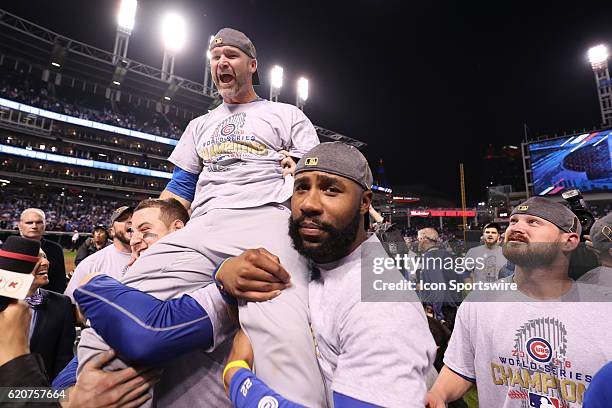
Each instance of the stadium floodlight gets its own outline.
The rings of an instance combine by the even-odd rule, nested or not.
[[[606,46],[602,44],[592,47],[588,51],[588,58],[592,66],[595,68],[607,62],[609,55],[608,50]]]
[[[209,48],[210,48],[210,44],[212,43],[214,39],[214,35],[211,35],[209,39],[208,46],[206,52],[207,63],[209,64],[212,56]]]
[[[162,36],[165,48],[171,52],[176,52],[183,48],[186,41],[186,24],[184,19],[176,13],[169,13],[162,19]]]
[[[211,68],[210,63],[211,58],[212,58],[210,50],[210,45],[214,39],[214,35],[210,35],[208,45],[206,51],[206,55],[204,75],[204,93],[210,96],[213,96],[214,89],[213,88],[212,78],[210,76],[210,72]]]
[[[297,107],[303,110],[305,103],[308,98],[309,88],[309,80],[303,77],[299,77],[297,84],[297,98],[296,103]]]
[[[608,60],[609,54],[607,46],[602,44],[592,47],[588,51],[588,56],[594,75],[597,87],[598,97],[600,105],[600,110],[603,126],[610,126],[612,123],[612,108],[609,104],[609,101],[612,96],[612,90],[609,71],[608,68]]]
[[[280,90],[283,85],[283,69],[280,65],[275,65],[271,71],[271,77],[270,96],[270,100],[277,102],[280,94]]]
[[[137,6],[137,0],[122,0],[120,6],[119,12],[117,16],[117,22],[119,27],[129,33],[133,30],[135,21],[135,17]]]

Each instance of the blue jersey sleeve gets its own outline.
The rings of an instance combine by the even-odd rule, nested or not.
[[[290,401],[275,392],[259,379],[249,370],[244,368],[237,371],[230,382],[229,391],[229,397],[233,404],[237,408],[256,408],[266,406],[284,408],[303,408],[304,406]],[[334,392],[333,396],[335,408],[379,408],[379,406],[355,399],[345,395]]]
[[[596,373],[587,389],[584,397],[583,408],[607,408],[612,407],[612,389],[609,384],[612,384],[612,361],[603,367],[600,371]]]
[[[207,313],[196,300],[187,295],[166,301],[162,301],[150,295],[125,285],[105,275],[95,277],[85,285],[76,289],[74,293],[75,299],[97,333],[103,337],[105,341],[123,357],[129,360],[143,364],[155,365],[172,359],[186,352],[199,348],[210,348],[213,344],[213,327]]]
[[[53,389],[57,390],[61,390],[66,389],[76,384],[77,379],[76,377],[78,365],[77,356],[74,356],[73,358],[64,368],[57,376],[53,381],[52,384]]]
[[[173,193],[190,202],[194,199],[198,175],[189,172],[177,166],[174,170],[172,177],[166,187],[166,190]]]

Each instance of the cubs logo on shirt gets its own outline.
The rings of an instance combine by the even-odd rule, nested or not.
[[[532,359],[538,362],[542,363],[546,363],[550,361],[552,357],[552,348],[548,341],[540,337],[533,337],[526,343],[527,352]]]

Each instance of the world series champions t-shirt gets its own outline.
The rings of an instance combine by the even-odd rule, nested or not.
[[[493,282],[499,279],[499,271],[507,262],[503,254],[501,246],[497,245],[490,249],[485,245],[480,246],[469,249],[465,257],[473,260],[474,267],[473,272],[473,282]]]
[[[260,99],[242,104],[222,104],[212,111],[191,121],[168,160],[185,171],[199,175],[192,207],[192,219],[213,209],[249,208],[271,203],[283,203],[291,197],[293,189],[293,178],[283,177],[280,162],[285,156],[278,150],[287,150],[292,157],[301,158],[304,154],[319,143],[316,131],[308,118],[296,106]]]
[[[612,358],[612,344],[607,335],[612,329],[612,304],[602,300],[601,294],[595,294],[589,286],[578,283],[557,302],[538,302],[518,292],[514,295],[502,296],[497,301],[483,302],[466,300],[459,308],[453,333],[444,360],[445,365],[457,374],[476,381],[480,406],[506,408],[574,408],[582,406],[584,395],[595,373]],[[513,296],[513,302],[504,301]],[[601,301],[576,301],[580,299]]]

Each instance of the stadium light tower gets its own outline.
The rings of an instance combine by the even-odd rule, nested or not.
[[[210,76],[211,67],[210,63],[211,57],[211,53],[209,49],[214,37],[212,34],[209,38],[208,45],[206,49],[205,65],[204,78],[204,91],[207,95],[212,96],[212,92],[213,88],[212,79]]]
[[[186,40],[186,27],[185,20],[177,14],[173,13],[169,13],[162,19],[162,36],[164,44],[164,52],[162,64],[162,79],[168,81],[172,78],[174,71],[174,61],[175,53],[182,49]]]
[[[119,12],[117,16],[117,29],[114,50],[113,62],[115,65],[122,59],[126,59],[129,38],[134,27],[136,8],[137,10],[137,0],[122,0],[120,6]]]
[[[296,105],[299,109],[303,110],[307,99],[308,99],[308,92],[309,84],[308,79],[302,77],[298,79],[297,86],[297,92]]]
[[[612,83],[608,68],[608,59],[609,55],[607,47],[602,44],[590,48],[588,52],[588,58],[591,64],[596,81],[603,127],[612,125]]]
[[[276,65],[272,68],[271,73],[270,98],[270,101],[278,102],[278,97],[283,84],[283,67]]]

